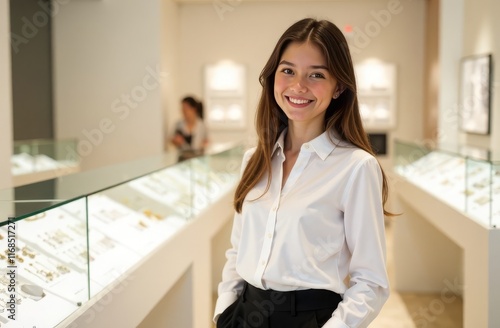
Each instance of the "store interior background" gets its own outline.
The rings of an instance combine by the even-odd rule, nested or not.
[[[180,117],[180,99],[188,93],[203,98],[203,68],[223,60],[230,60],[246,66],[246,126],[240,130],[210,130],[211,141],[215,143],[241,140],[251,145],[255,140],[254,117],[260,91],[258,76],[278,38],[290,24],[306,16],[330,19],[342,28],[347,25],[364,30],[370,22],[376,21],[372,13],[394,6],[400,13],[391,15],[389,23],[362,44],[350,41],[359,51],[352,52],[355,63],[372,58],[397,64],[397,126],[389,131],[389,155],[380,159],[384,166],[390,171],[393,139],[399,139],[429,145],[444,144],[467,145],[500,152],[500,103],[495,96],[500,88],[499,70],[494,68],[500,56],[500,21],[496,16],[500,9],[500,2],[495,0],[378,0],[282,1],[246,0],[241,1],[187,0],[72,0],[53,0],[57,7],[51,20],[51,111],[52,137],[56,139],[74,138],[90,142],[91,147],[80,153],[82,171],[162,153],[165,148],[164,138],[171,133],[172,126]],[[467,134],[459,130],[458,104],[459,60],[465,56],[491,53],[493,60],[491,123],[491,134],[486,136]],[[12,154],[14,130],[24,128],[13,124],[13,110],[9,0],[0,0],[0,188],[10,187],[12,179],[9,160]],[[162,83],[149,89],[141,101],[126,104],[121,97],[144,85],[145,79],[154,84],[157,78]],[[27,118],[24,129],[34,131],[39,121]],[[93,143],[89,136],[96,130],[101,130],[102,140]],[[37,97],[31,93],[23,95],[35,106],[30,109],[36,112]],[[26,45],[36,42],[36,35]],[[456,249],[453,256],[460,256]],[[391,182],[397,189],[397,181]]]
[[[52,21],[52,73],[53,135],[54,139],[75,138],[92,141],[89,136],[94,129],[104,130],[102,141],[81,149],[81,168],[85,170],[160,153],[164,148],[164,137],[171,133],[171,126],[180,116],[179,100],[188,93],[203,97],[203,67],[224,60],[231,60],[247,67],[247,123],[244,129],[210,131],[213,143],[245,139],[250,143],[254,140],[254,114],[260,90],[258,76],[278,37],[291,23],[306,16],[330,19],[342,28],[347,25],[363,30],[376,18],[370,13],[386,10],[392,5],[399,13],[391,15],[389,23],[379,29],[375,36],[351,42],[359,51],[353,51],[353,61],[359,62],[369,58],[395,63],[397,67],[397,127],[389,132],[389,148],[395,138],[424,143],[440,142],[466,144],[488,149],[499,147],[500,120],[498,113],[499,102],[493,96],[491,136],[467,135],[459,131],[457,111],[459,62],[461,57],[492,52],[494,64],[499,53],[500,22],[493,17],[500,4],[494,1],[451,0],[311,1],[192,1],[154,0],[142,2],[132,0],[82,1],[54,1],[55,5]],[[2,0],[1,17],[1,110],[0,152],[1,156],[0,187],[9,186],[10,172],[8,160],[12,152],[12,89],[8,1]],[[143,84],[146,76],[160,74],[161,87],[150,88],[142,101],[126,103],[120,98]],[[40,123],[26,119],[25,129],[30,130]],[[498,81],[497,69],[492,81]],[[499,84],[493,83],[493,95]],[[24,43],[18,47],[22,53]]]

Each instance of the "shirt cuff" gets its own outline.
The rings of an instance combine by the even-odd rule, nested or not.
[[[338,318],[337,317],[333,317],[324,324],[326,325],[323,325],[323,328],[349,328],[349,326],[348,326]]]
[[[237,300],[238,297],[236,293],[232,292],[227,292],[220,295],[219,296],[217,300],[214,313],[213,322],[216,323],[218,318],[221,313]]]

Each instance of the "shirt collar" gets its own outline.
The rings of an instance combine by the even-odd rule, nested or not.
[[[285,128],[281,133],[273,148],[271,155],[272,156],[274,155],[275,151],[279,148],[280,148],[283,154],[284,148],[284,139],[288,128]]]
[[[341,141],[335,132],[327,130],[320,135],[314,139],[302,145],[301,151],[314,152],[324,161],[333,151]],[[275,152],[279,147],[283,153],[284,149],[284,141],[287,130],[287,128],[283,130],[275,144],[271,155],[274,155]]]

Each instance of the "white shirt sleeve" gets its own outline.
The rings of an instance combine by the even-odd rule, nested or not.
[[[367,327],[380,311],[389,296],[389,286],[386,271],[386,256],[385,241],[384,218],[382,200],[382,176],[379,164],[372,156],[357,165],[349,181],[343,198],[344,212],[344,221],[347,245],[351,254],[351,258],[349,267],[350,281],[349,287],[343,295],[343,300],[339,305],[332,318],[323,327],[328,328],[356,328]]]

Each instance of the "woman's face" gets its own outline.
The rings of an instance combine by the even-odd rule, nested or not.
[[[189,103],[185,102],[182,102],[182,110],[184,118],[186,121],[193,122],[196,120],[197,116],[196,109],[192,107]]]
[[[337,80],[328,72],[326,60],[318,47],[310,42],[300,43],[294,42],[289,44],[283,53],[275,73],[274,94],[277,103],[291,121],[295,123],[316,124],[322,125],[324,120],[325,112],[331,101],[337,89]]]

